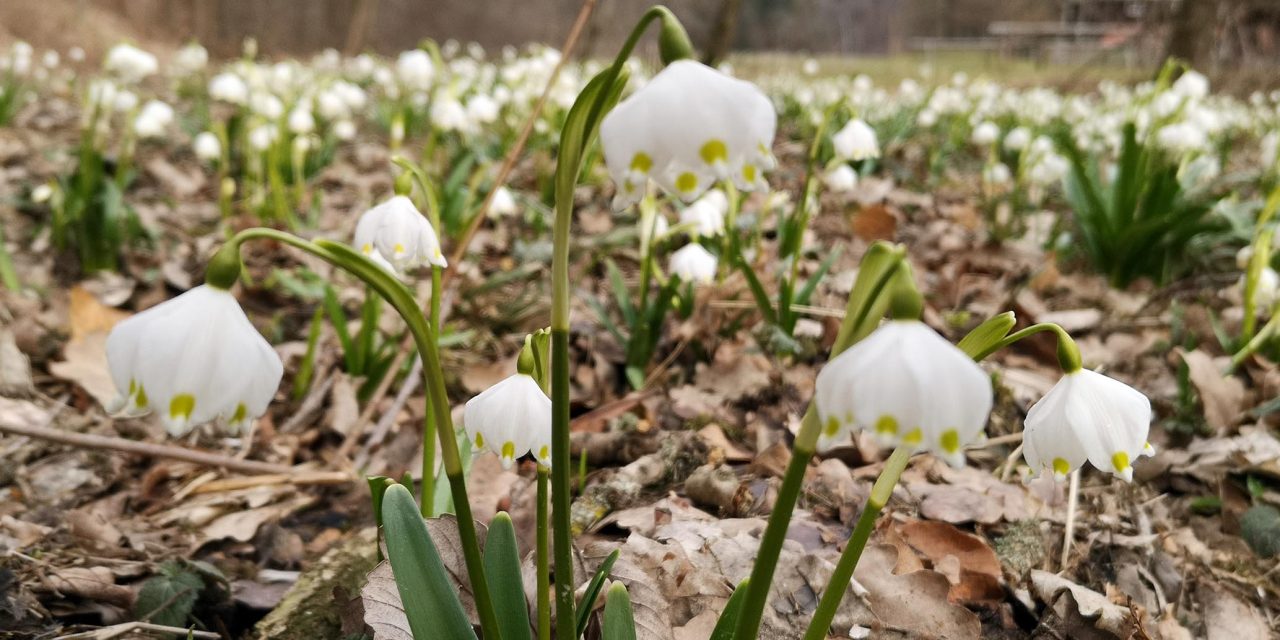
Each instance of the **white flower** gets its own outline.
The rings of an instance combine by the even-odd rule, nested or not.
[[[82,62],[85,58],[85,52],[81,47],[73,46],[68,51],[68,58],[74,62]]]
[[[971,140],[975,145],[982,146],[988,146],[994,143],[998,139],[1000,132],[999,127],[990,121],[984,121],[977,125],[974,129],[971,136]]]
[[[288,127],[291,132],[295,134],[306,134],[312,132],[315,127],[315,121],[313,116],[309,110],[300,107],[294,109],[289,115],[287,122]]]
[[[687,282],[698,284],[710,284],[715,278],[717,267],[717,258],[698,243],[690,243],[673,253],[670,259],[669,266],[670,272]]]
[[[1185,154],[1205,149],[1208,144],[1207,136],[1201,128],[1190,122],[1181,122],[1164,126],[1156,131],[1156,141],[1159,146],[1168,151],[1175,154]]]
[[[488,213],[489,217],[494,218],[504,217],[518,213],[518,206],[510,190],[503,186],[499,186],[495,192]]]
[[[680,223],[692,227],[699,236],[718,236],[724,233],[725,217],[728,207],[728,200],[723,191],[716,189],[708,192],[680,212]]]
[[[150,100],[142,108],[135,120],[134,128],[140,138],[154,138],[163,136],[174,120],[174,109],[166,103],[155,100]]]
[[[876,133],[867,123],[860,119],[852,119],[844,127],[833,136],[832,141],[837,158],[846,160],[859,161],[880,156],[880,148]]]
[[[823,182],[829,190],[839,193],[846,193],[851,191],[856,187],[858,178],[856,172],[847,164],[841,163],[828,171],[823,176]]]
[[[52,197],[53,193],[53,189],[51,185],[47,183],[43,183],[32,189],[30,196],[33,203],[42,204],[49,201]]]
[[[283,366],[279,356],[253,326],[229,291],[203,284],[183,294],[122,321],[111,331],[106,343],[109,370],[120,394],[109,410],[140,414],[156,408],[171,435],[178,437],[188,432],[195,426],[221,417],[235,433],[264,413],[282,378]]]
[[[269,120],[275,121],[282,116],[284,112],[284,103],[277,97],[268,93],[255,93],[250,98],[250,109],[255,113]]]
[[[113,94],[112,105],[115,110],[122,113],[132,111],[137,105],[139,100],[136,94],[131,91],[125,90],[118,90]]]
[[[956,467],[964,463],[963,447],[980,437],[992,406],[991,378],[967,355],[923,323],[915,320],[895,320],[882,327],[829,362],[817,376],[815,400],[823,427],[818,444],[820,449],[828,448],[854,428],[872,431],[884,445],[907,446],[930,450]]]
[[[1280,298],[1280,275],[1270,267],[1263,267],[1255,286],[1253,298],[1257,313],[1264,316],[1269,316],[1272,309]],[[1242,274],[1240,280],[1240,285],[1242,292],[1245,284],[1246,275]],[[1242,269],[1248,266],[1249,256],[1243,259]],[[1238,255],[1237,261],[1241,262]]]
[[[348,141],[354,139],[357,132],[356,126],[352,121],[343,119],[334,123],[332,129],[335,136],[340,140]]]
[[[549,466],[551,462],[551,400],[531,376],[517,373],[499,382],[467,402],[464,411],[464,427],[477,452],[487,449],[497,454],[505,468],[510,468],[515,460],[530,452],[544,465]]]
[[[802,71],[806,76],[814,76],[819,72],[820,68],[818,61],[813,58],[808,58],[803,62]]]
[[[217,75],[210,80],[208,88],[209,95],[212,99],[238,105],[243,105],[248,101],[249,91],[247,84],[236,74],[229,72],[225,72]]]
[[[924,109],[919,112],[916,122],[919,126],[925,128],[933,127],[938,122],[938,116],[937,112],[931,109]]]
[[[457,99],[443,97],[434,101],[431,107],[430,114],[431,123],[437,128],[447,131],[466,131],[470,129],[470,120],[464,107]]]
[[[154,55],[128,44],[122,43],[109,50],[104,61],[105,70],[128,82],[137,82],[155,73],[159,67]]]
[[[491,123],[497,120],[500,108],[496,101],[488,95],[482,93],[474,96],[469,99],[466,104],[466,110],[467,114],[474,124],[486,124]]]
[[[316,109],[321,117],[327,120],[335,120],[347,117],[349,113],[348,105],[338,93],[337,91],[331,89],[320,93],[315,97]]]
[[[1194,70],[1189,69],[1178,78],[1172,85],[1171,90],[1175,93],[1185,98],[1192,99],[1198,99],[1203,98],[1208,95],[1209,89],[1209,81],[1204,75]]]
[[[1274,130],[1267,133],[1260,141],[1260,156],[1262,167],[1265,172],[1269,172],[1275,169],[1278,156],[1278,150],[1280,150],[1280,132]]]
[[[197,157],[207,162],[213,162],[219,160],[221,156],[221,143],[216,134],[206,131],[197,135],[193,142],[193,148]]]
[[[1031,133],[1026,127],[1016,127],[1006,134],[1003,144],[1005,148],[1010,151],[1020,151],[1026,148],[1031,142]]]
[[[732,179],[743,190],[764,186],[762,172],[774,166],[771,148],[776,126],[776,114],[769,98],[753,84],[730,77],[696,61],[680,60],[667,66],[640,89],[616,106],[604,119],[599,130],[607,166],[616,185],[615,208],[624,208],[642,199],[650,177],[665,190],[687,201],[699,196],[717,180]]]
[[[396,64],[396,74],[402,84],[411,89],[420,90],[429,89],[434,75],[434,68],[431,58],[425,51],[418,49],[401,52]]]
[[[248,134],[248,141],[251,148],[256,151],[266,151],[276,139],[278,134],[276,126],[267,124],[265,125],[260,125],[250,130]]]
[[[1011,171],[1008,166],[1003,163],[998,162],[987,165],[982,172],[982,179],[986,184],[994,186],[1001,186],[1009,184],[1012,179]]]
[[[188,75],[203,70],[208,63],[208,51],[198,43],[192,42],[180,49],[175,56],[173,62],[174,71],[180,75]]]
[[[1030,409],[1025,420],[1023,454],[1034,475],[1049,469],[1057,479],[1063,479],[1087,460],[1096,467],[1131,482],[1133,473],[1131,465],[1138,457],[1155,453],[1147,439],[1152,416],[1150,402],[1146,396],[1126,384],[1089,370],[1081,369],[1063,376],[1047,394]]]
[[[398,273],[428,263],[441,267],[447,266],[437,235],[427,218],[416,208],[410,199],[404,196],[395,196],[389,200],[366,211],[358,222],[355,232],[355,244],[358,251],[367,256],[381,255]]]

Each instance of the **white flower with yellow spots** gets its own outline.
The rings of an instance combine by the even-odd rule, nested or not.
[[[392,271],[401,272],[426,264],[447,267],[447,261],[443,254],[439,240],[434,229],[428,220],[406,196],[397,196],[370,209],[363,214],[356,227],[354,240],[356,249],[376,262],[383,260],[392,267]]]
[[[1046,395],[1031,407],[1025,420],[1023,454],[1034,475],[1049,469],[1059,481],[1088,461],[1101,470],[1110,472],[1130,482],[1133,476],[1132,463],[1141,456],[1154,455],[1154,450],[1147,440],[1152,413],[1149,399],[1139,391],[1117,380],[1086,369],[1081,369],[1064,375]]]
[[[717,258],[698,243],[690,243],[673,253],[670,259],[669,268],[672,274],[687,282],[701,285],[710,284],[715,278],[717,267]]]
[[[278,355],[253,326],[229,291],[205,284],[118,323],[108,336],[106,348],[110,373],[120,394],[109,410],[138,416],[156,410],[172,437],[181,437],[197,425],[222,418],[231,432],[238,433],[265,412],[280,383],[284,367]]]
[[[732,179],[743,190],[765,187],[763,172],[775,166],[771,148],[776,126],[776,114],[771,100],[753,84],[730,77],[701,63],[682,59],[667,66],[639,90],[615,107],[603,120],[600,131],[607,167],[616,185],[615,208],[622,209],[642,199],[651,178],[665,190],[689,202],[703,193],[716,181]]]
[[[970,357],[919,320],[893,320],[828,363],[817,376],[815,400],[823,427],[818,444],[820,451],[845,438],[852,429],[871,430],[884,446],[911,446],[932,452],[956,467],[964,464],[963,448],[981,436],[993,403],[990,377]]]
[[[467,402],[464,412],[464,427],[477,452],[487,449],[497,454],[505,468],[510,468],[516,460],[530,452],[545,466],[551,465],[551,418],[552,402],[531,375],[518,373],[499,382]]]

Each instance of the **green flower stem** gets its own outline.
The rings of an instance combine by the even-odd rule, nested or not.
[[[553,231],[551,339],[552,459],[551,469],[554,552],[556,572],[556,635],[561,640],[571,640],[576,637],[576,611],[570,507],[569,404],[569,323],[570,319],[568,257],[575,182],[581,172],[585,153],[592,143],[603,114],[616,103],[625,84],[625,63],[647,26],[657,18],[667,25],[679,23],[666,7],[656,6],[646,11],[622,47],[610,68],[589,82],[568,114],[562,131],[555,178],[555,215]]]
[[[1271,315],[1267,323],[1236,353],[1232,357],[1231,362],[1226,373],[1229,374],[1239,367],[1243,362],[1255,353],[1268,341],[1275,335],[1280,325],[1280,304],[1271,309]]]
[[[762,538],[749,581],[743,607],[733,636],[734,640],[756,640],[777,562],[802,486],[808,465],[815,453],[821,426],[815,405],[811,400],[793,445],[793,452]],[[877,308],[880,298],[890,291],[890,283],[906,272],[905,253],[901,248],[892,248],[889,256],[890,262],[874,282],[867,296],[857,305],[852,297],[850,303],[856,306],[847,311],[831,353],[833,358],[865,336],[861,327],[865,324],[873,308]]]
[[[474,520],[466,489],[464,473],[456,440],[434,332],[408,289],[385,270],[345,245],[323,240],[311,242],[285,232],[267,228],[252,228],[240,232],[230,240],[211,262],[210,278],[224,279],[227,275],[228,255],[235,258],[238,267],[239,246],[245,241],[262,238],[271,239],[307,252],[357,277],[379,293],[404,319],[423,361],[424,383],[428,393],[428,406],[440,428],[436,434],[424,433],[424,439],[438,435],[444,468],[450,484],[464,557],[484,637],[488,640],[501,638],[487,583]]]
[[[1280,186],[1271,192],[1258,218],[1255,227],[1257,231],[1253,244],[1253,252],[1247,268],[1243,295],[1244,311],[1241,338],[1245,341],[1252,341],[1255,333],[1257,316],[1255,296],[1258,283],[1262,272],[1270,264],[1273,232],[1267,225],[1280,207]]]
[[[789,225],[791,232],[787,239],[788,246],[780,247],[781,258],[791,257],[789,273],[782,285],[786,295],[780,296],[778,303],[778,319],[789,336],[792,332],[795,323],[791,308],[793,303],[792,298],[800,264],[799,255],[803,242],[803,231],[807,226],[810,215],[809,200],[814,197],[814,185],[820,151],[825,138],[825,133],[837,109],[842,104],[838,101],[825,110],[822,118],[818,124],[807,156],[805,178],[795,212],[796,220],[795,224]]]
[[[538,464],[537,473],[536,537],[537,609],[538,638],[551,640],[550,577],[549,558],[548,469],[544,466]]]
[[[826,587],[803,640],[824,640],[849,584],[861,555],[875,526],[875,521],[890,497],[912,453],[910,448],[898,447],[886,462],[874,485],[865,507]]]
[[[1047,331],[1055,333],[1057,337],[1057,353],[1060,365],[1064,373],[1070,374],[1080,370],[1082,366],[1081,356],[1078,347],[1074,341],[1062,327],[1053,323],[1039,323],[1008,335],[1009,336],[973,356],[975,361],[981,361],[996,351],[1009,346],[1029,336]]]
[[[433,514],[436,467],[436,438],[423,436],[423,458],[421,510],[424,517],[431,517]],[[432,265],[431,270],[431,288],[429,306],[429,325],[432,343],[438,348],[441,313],[442,268]],[[439,433],[440,424],[433,412],[428,412],[425,417],[425,434]],[[387,374],[394,375],[394,371]]]

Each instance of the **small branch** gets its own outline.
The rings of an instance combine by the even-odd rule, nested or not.
[[[0,433],[24,436],[89,449],[106,449],[145,457],[175,459],[207,467],[217,467],[244,473],[290,475],[297,473],[291,466],[241,459],[200,450],[135,441],[117,437],[72,432],[40,426],[29,426],[0,422]]]
[[[313,471],[301,470],[286,474],[271,474],[229,478],[212,481],[198,486],[189,493],[194,494],[202,494],[236,490],[255,487],[288,484],[297,486],[304,485],[334,485],[347,484],[356,480],[355,476],[349,473],[340,471]]]
[[[157,633],[166,633],[175,637],[217,640],[221,637],[217,633],[142,622],[130,622],[85,632],[61,636],[59,640],[109,640],[136,631],[141,631]]]

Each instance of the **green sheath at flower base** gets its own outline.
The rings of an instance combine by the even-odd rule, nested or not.
[[[659,37],[659,50],[662,63],[666,66],[677,60],[694,58],[694,49],[686,30],[674,14],[664,9],[661,15],[661,29]]]
[[[230,289],[240,277],[241,265],[239,250],[239,242],[226,242],[211,259],[206,268],[205,282],[213,287],[224,290]]]
[[[407,196],[411,195],[413,190],[413,183],[414,177],[409,171],[404,171],[394,180],[394,191],[396,195]]]

